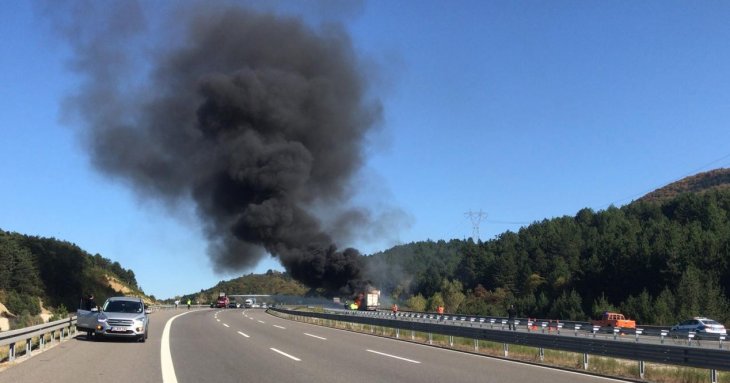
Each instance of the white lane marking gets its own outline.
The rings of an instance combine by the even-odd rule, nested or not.
[[[250,320],[254,320],[254,318],[253,317],[249,317]]]
[[[418,361],[409,359],[393,355],[372,350],[368,349],[366,351],[377,354],[393,358],[409,362],[412,363],[419,364],[422,362]]]
[[[215,319],[219,322],[220,322],[220,319]]]
[[[247,338],[250,338],[250,336],[240,331],[237,332],[237,333]]]
[[[265,322],[260,320],[257,321],[260,323],[265,324]]]
[[[177,383],[176,376],[170,350],[170,329],[173,321],[177,318],[190,313],[189,311],[177,315],[171,318],[166,322],[161,339],[161,349],[160,353],[161,359],[162,381],[164,383]]]
[[[224,326],[227,327],[231,327],[227,324],[223,323]]]
[[[314,335],[308,333],[304,333],[304,335],[319,339],[323,340],[327,340],[328,339],[320,336]]]
[[[271,350],[289,358],[296,361],[300,361],[302,360],[298,358],[283,352],[275,348],[270,348]]]
[[[277,325],[274,325],[272,326],[280,329],[286,329],[285,327]]]

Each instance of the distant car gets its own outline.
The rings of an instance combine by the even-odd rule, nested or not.
[[[267,302],[266,304],[265,302],[261,304],[261,308],[265,308],[263,309],[267,308]]]
[[[239,308],[240,306],[241,305],[235,302],[231,302],[230,304],[229,302],[228,308]]]
[[[681,322],[673,326],[670,331],[676,333],[687,332],[685,333],[693,332],[697,334],[703,334],[708,335],[712,334],[718,336],[723,335],[727,335],[727,331],[724,325],[714,320],[703,317],[695,317],[695,318]]]

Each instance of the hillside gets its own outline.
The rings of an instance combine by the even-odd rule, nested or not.
[[[670,200],[683,193],[694,193],[698,194],[713,190],[725,190],[730,189],[730,169],[726,168],[721,168],[686,177],[647,194],[639,199],[640,201],[651,202],[664,202]]]
[[[534,223],[515,232],[506,232],[487,242],[460,241],[418,242],[404,245],[370,256],[367,262],[377,271],[370,275],[375,285],[404,306],[416,309],[435,310],[435,306],[444,305],[449,312],[489,315],[504,315],[508,304],[515,304],[520,316],[547,318],[585,320],[605,310],[619,310],[643,324],[668,325],[689,317],[704,315],[730,324],[730,188],[724,186],[727,169],[695,175],[661,189],[662,198],[642,199],[620,208],[613,207],[600,211],[585,208],[575,214]]]
[[[306,286],[292,279],[288,274],[270,270],[263,274],[250,274],[226,281],[221,281],[213,287],[202,290],[197,293],[190,293],[185,295],[180,298],[183,302],[190,298],[194,302],[199,302],[205,304],[215,301],[220,292],[228,294],[260,294],[281,295],[304,296],[309,290]],[[170,298],[165,302],[170,303],[176,298]]]
[[[122,294],[142,296],[151,301],[155,297],[145,297],[144,292],[139,288],[133,271],[123,268],[118,262],[114,262],[97,254],[93,256],[72,243],[55,239],[24,235],[0,230],[0,304],[6,308],[0,315],[3,329],[7,329],[7,324],[14,328],[41,322],[53,315],[62,316],[77,309],[81,297],[90,294],[94,294],[98,302],[103,302],[107,297]],[[44,310],[51,310],[45,313],[44,318],[40,317]]]

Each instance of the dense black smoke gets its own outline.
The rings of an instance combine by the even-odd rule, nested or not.
[[[361,278],[361,257],[356,249],[338,250],[331,236],[326,233],[315,209],[324,206],[328,217],[334,221],[351,224],[367,220],[367,212],[347,207],[352,180],[363,161],[363,144],[366,134],[380,121],[380,105],[367,97],[365,70],[343,28],[333,25],[315,29],[295,18],[257,12],[237,7],[198,7],[191,12],[175,11],[175,21],[168,24],[166,45],[143,45],[156,37],[154,28],[144,22],[145,10],[130,3],[114,5],[113,18],[67,29],[74,52],[74,68],[83,76],[84,84],[68,104],[81,118],[85,141],[90,147],[93,163],[102,171],[129,181],[140,194],[173,202],[192,197],[210,243],[210,254],[216,265],[240,270],[254,266],[266,252],[278,257],[287,271],[310,287],[335,290]]]

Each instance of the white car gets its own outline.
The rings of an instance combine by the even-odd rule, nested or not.
[[[697,334],[711,334],[719,336],[722,335],[727,335],[727,331],[724,325],[714,320],[703,317],[695,317],[695,318],[678,323],[671,328],[671,332],[693,332]]]

